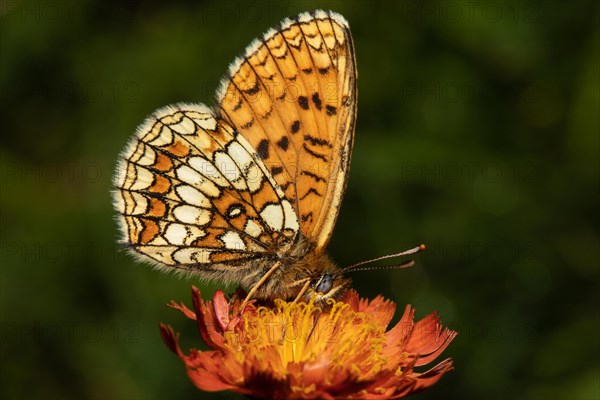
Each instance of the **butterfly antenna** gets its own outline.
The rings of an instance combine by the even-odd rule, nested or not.
[[[387,255],[353,264],[342,269],[343,273],[356,271],[359,270],[363,270],[365,269],[357,269],[356,267],[378,261],[391,258],[414,254],[425,250],[426,246],[423,244],[420,245],[405,251],[398,253]],[[406,268],[409,266],[404,267],[404,263],[399,266],[389,266],[389,268],[397,268],[401,267]],[[370,269],[380,269],[376,267],[374,268],[367,268]]]
[[[404,269],[409,268],[415,265],[415,261],[411,260],[404,263],[384,266],[375,266],[359,268],[354,268],[350,270],[343,272],[353,272],[360,271],[373,270],[394,269]]]

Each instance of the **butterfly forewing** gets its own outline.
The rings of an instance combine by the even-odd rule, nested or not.
[[[318,251],[323,249],[330,237],[339,209],[347,175],[352,145],[356,102],[356,73],[352,41],[347,23],[336,13],[319,11],[312,14],[304,13],[294,19],[284,19],[279,28],[268,31],[261,40],[254,41],[247,49],[243,57],[239,58],[231,65],[229,76],[225,78],[218,93],[218,101],[223,115],[251,144],[285,194],[286,199],[293,205],[299,218],[301,233],[315,243]]]

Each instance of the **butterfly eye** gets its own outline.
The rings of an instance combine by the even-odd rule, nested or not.
[[[316,287],[316,291],[322,293],[326,293],[330,291],[333,285],[333,278],[328,274],[324,274],[318,282]]]

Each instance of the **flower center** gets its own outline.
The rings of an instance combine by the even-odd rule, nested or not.
[[[243,319],[243,329],[238,327],[235,332],[229,332],[225,335],[228,345],[237,350],[240,362],[253,356],[259,359],[272,358],[267,362],[284,376],[290,365],[309,362],[312,366],[330,368],[334,367],[358,369],[364,374],[377,373],[384,365],[386,360],[382,353],[385,337],[385,327],[379,324],[365,313],[353,311],[348,304],[329,299],[330,308],[326,311],[315,305],[314,298],[308,302],[290,303],[276,299],[274,308],[261,307],[254,313],[245,313]]]

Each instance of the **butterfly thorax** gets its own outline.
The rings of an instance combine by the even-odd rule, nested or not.
[[[249,290],[279,261],[280,265],[259,288],[253,296],[258,299],[269,300],[277,298],[292,300],[296,297],[308,280],[310,286],[303,300],[308,300],[312,295],[316,295],[319,302],[323,302],[330,297],[339,298],[346,292],[350,285],[350,280],[339,276],[339,269],[324,251],[316,251],[315,245],[305,238],[301,238],[284,252],[276,253],[273,258],[256,260],[249,266],[247,275],[241,280],[240,284],[244,289]],[[316,284],[325,273],[335,278],[332,289],[327,294],[315,294]]]

